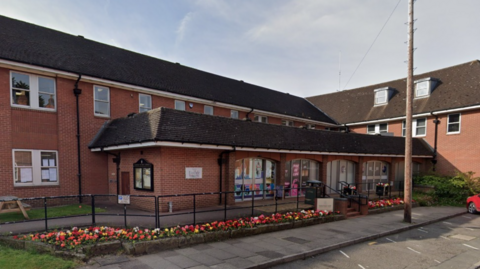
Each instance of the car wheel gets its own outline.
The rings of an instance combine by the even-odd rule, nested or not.
[[[472,202],[470,202],[468,208],[468,212],[472,214],[477,213],[476,207],[474,203]]]

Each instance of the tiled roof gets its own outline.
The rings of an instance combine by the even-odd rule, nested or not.
[[[340,123],[351,123],[405,116],[406,94],[406,78],[365,87],[306,98],[331,117]],[[427,98],[417,99],[413,101],[413,108],[414,114],[457,108],[480,105],[480,62],[477,60],[470,62],[414,76],[415,80],[431,77],[439,80],[431,95]],[[396,89],[393,97],[389,100],[388,105],[378,106],[374,106],[374,90],[385,87],[390,87]]]
[[[206,145],[229,146],[287,150],[324,152],[335,153],[373,154],[404,155],[404,138],[400,137],[381,136],[306,129],[254,122],[163,108],[158,108],[153,110],[135,115],[136,116],[115,119],[103,128],[88,148],[100,148],[112,146],[124,145],[155,141],[168,142],[191,143]],[[413,142],[413,154],[419,156],[432,155],[431,148],[421,139],[415,138]]]
[[[109,80],[194,97],[226,103],[271,112],[329,123],[336,123],[333,120],[303,98],[279,92],[258,86],[191,68],[97,42],[2,16],[0,16],[0,59],[8,60],[61,70]]]

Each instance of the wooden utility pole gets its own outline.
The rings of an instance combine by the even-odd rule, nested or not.
[[[414,0],[409,0],[409,9],[408,32],[408,69],[406,99],[406,122],[405,145],[405,156],[404,189],[404,200],[405,204],[404,211],[404,221],[408,223],[412,222],[412,148],[412,119],[413,85],[414,87],[413,78],[413,50],[414,30],[413,26],[414,22]]]

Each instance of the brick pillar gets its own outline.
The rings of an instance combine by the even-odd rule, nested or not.
[[[329,183],[327,177],[327,173],[328,157],[329,156],[325,155],[323,156],[322,157],[321,168],[321,172],[319,180],[323,182],[324,184],[328,185]]]
[[[280,156],[280,162],[277,162],[276,177],[276,185],[279,186],[284,186],[285,180],[286,162],[286,155],[285,153],[281,153]]]
[[[360,193],[365,189],[366,185],[362,183],[367,183],[362,181],[364,180],[362,179],[363,175],[362,171],[364,162],[364,157],[360,156],[358,160],[358,163],[356,167],[356,178],[357,192]]]

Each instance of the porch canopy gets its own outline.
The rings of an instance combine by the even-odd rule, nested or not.
[[[405,149],[405,139],[401,137],[371,135],[299,128],[250,121],[183,111],[161,107],[145,112],[131,115],[106,122],[89,145],[90,151],[102,151],[161,146],[251,151],[336,155],[403,157]],[[431,158],[433,153],[432,149],[423,139],[413,138],[413,157],[422,158]]]

